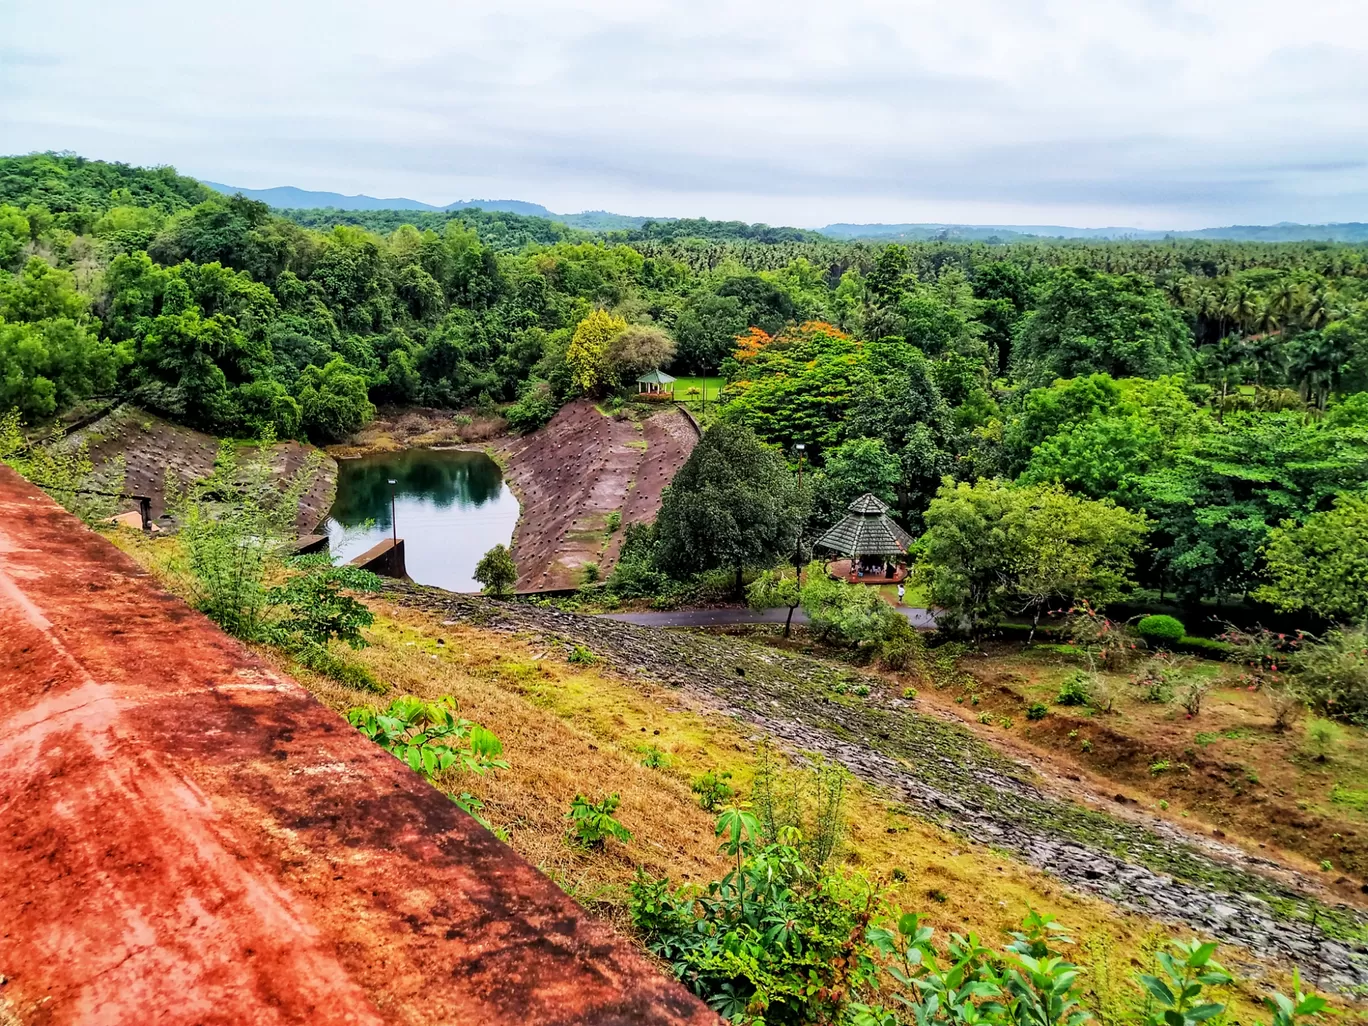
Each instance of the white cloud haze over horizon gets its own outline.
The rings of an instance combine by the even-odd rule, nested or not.
[[[132,7],[95,0],[3,0],[0,9],[0,153],[55,149],[138,164],[173,164],[185,174],[252,189],[278,185],[443,203],[466,198],[523,199],[566,213],[587,209],[665,216],[704,216],[807,226],[836,222],[911,221],[1188,228],[1238,223],[1368,221],[1368,5],[1361,0],[1091,0],[850,1],[846,3],[591,0],[573,6],[526,0],[479,6],[419,0],[193,4],[146,0]]]

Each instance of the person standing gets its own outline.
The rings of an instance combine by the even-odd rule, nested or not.
[[[897,589],[898,605],[900,606],[904,604],[905,590],[905,584],[902,582],[898,582]]]

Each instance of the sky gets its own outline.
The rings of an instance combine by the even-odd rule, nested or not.
[[[813,227],[835,222],[930,222],[1191,228],[1241,223],[1368,221],[1368,4],[1361,0],[831,0],[622,0],[458,2],[454,0],[245,0],[210,5],[168,0],[0,0],[0,154],[60,149],[143,165],[172,164],[184,174],[246,188],[285,186],[445,203],[464,198],[523,199],[565,214],[591,208],[655,216],[698,216]]]

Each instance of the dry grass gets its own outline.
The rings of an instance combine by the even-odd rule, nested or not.
[[[563,649],[537,636],[514,636],[449,622],[405,607],[372,600],[377,619],[367,649],[348,654],[393,688],[387,697],[358,692],[304,670],[272,650],[260,651],[338,712],[362,703],[382,706],[397,694],[455,698],[463,715],[494,730],[504,744],[509,770],[451,782],[483,800],[488,820],[509,832],[511,846],[592,911],[629,930],[625,901],[636,866],[696,885],[726,872],[713,836],[713,816],[700,809],[688,786],[695,775],[714,768],[733,771],[733,783],[747,791],[756,737],[748,724],[689,702],[684,694],[595,665],[570,665]],[[1152,953],[1173,931],[1093,898],[1072,892],[1057,880],[985,845],[970,843],[904,811],[867,787],[850,790],[844,867],[890,885],[894,903],[924,913],[939,933],[975,931],[992,943],[1030,908],[1050,913],[1071,928],[1080,945],[1072,953],[1086,969],[1100,1007],[1128,999],[1130,971],[1152,962]],[[623,800],[618,816],[633,834],[632,841],[592,853],[567,840],[565,814],[578,791],[595,798],[617,792]],[[135,532],[117,532],[117,541],[157,574],[165,573],[170,542],[145,540]],[[664,771],[641,766],[642,750],[650,744],[664,751],[671,761]],[[1237,950],[1227,950],[1227,964],[1246,972],[1258,964]],[[1251,991],[1236,998],[1236,1005],[1247,1010]]]
[[[484,778],[463,777],[460,786],[485,801],[487,818],[510,831],[511,846],[582,898],[613,915],[638,864],[679,881],[699,882],[726,871],[712,835],[713,817],[699,809],[688,782],[709,768],[727,769],[743,793],[750,782],[755,735],[730,717],[684,704],[679,694],[639,680],[627,680],[601,668],[566,664],[564,652],[537,639],[512,637],[456,624],[441,624],[416,611],[373,602],[380,616],[369,635],[373,645],[354,656],[399,693],[455,697],[464,715],[493,729],[502,739],[510,769]],[[925,912],[938,929],[994,934],[1017,923],[1028,907],[1050,912],[1087,934],[1100,930],[1117,946],[1132,951],[1148,925],[1093,899],[1071,893],[1048,876],[987,847],[959,840],[859,786],[851,788],[845,866],[891,885],[895,902]],[[578,791],[596,796],[617,792],[623,797],[619,818],[634,834],[632,841],[595,855],[566,842],[563,816]],[[383,706],[389,697],[366,695],[291,668],[320,699],[339,711],[362,702]],[[658,746],[671,760],[667,770],[650,770],[639,764],[646,745]]]
[[[336,457],[355,456],[373,452],[395,451],[404,448],[485,443],[507,432],[507,421],[496,413],[482,413],[471,410],[455,413],[449,411],[418,408],[383,411],[344,444],[330,447],[328,451]]]

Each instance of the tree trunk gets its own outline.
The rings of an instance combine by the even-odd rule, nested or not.
[[[735,569],[735,594],[739,597],[744,597],[743,567],[740,564]]]
[[[784,629],[783,636],[787,640],[791,634],[791,625],[792,619],[796,606],[790,606]]]
[[[1039,620],[1041,615],[1041,608],[1037,606],[1034,613],[1031,629],[1028,633],[1028,637],[1023,650],[1028,649],[1033,642],[1034,635],[1037,629]]]

